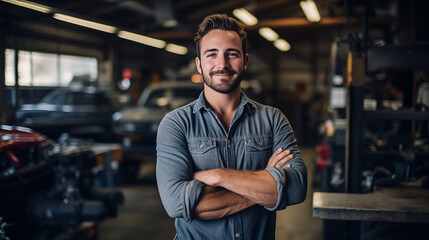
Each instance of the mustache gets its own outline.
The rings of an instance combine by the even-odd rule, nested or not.
[[[228,74],[232,75],[237,73],[237,71],[230,69],[221,69],[223,70],[212,71],[208,74],[211,76],[215,74]]]

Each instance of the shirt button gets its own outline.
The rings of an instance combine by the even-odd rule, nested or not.
[[[263,141],[261,139],[259,142],[260,147],[261,146],[263,145]]]
[[[235,235],[236,238],[239,238],[240,236],[239,232],[238,234],[237,232]]]
[[[201,149],[205,148],[204,147],[204,145],[202,144],[198,147]]]

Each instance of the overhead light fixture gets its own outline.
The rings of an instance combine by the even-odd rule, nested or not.
[[[246,9],[243,8],[233,9],[233,15],[237,17],[239,19],[244,23],[247,25],[252,26],[257,24],[258,23],[258,19],[253,15],[246,10]]]
[[[282,51],[286,51],[290,50],[291,46],[290,45],[286,40],[282,39],[277,39],[279,40],[274,41],[274,46],[280,50]]]
[[[174,19],[169,19],[171,20],[164,21],[162,24],[164,27],[169,28],[175,27],[178,26],[178,21]]]
[[[19,0],[1,0],[1,1],[9,3],[23,7],[37,11],[44,13],[50,13],[52,12],[52,8],[51,7],[36,3],[30,2],[31,1]]]
[[[115,33],[117,30],[117,28],[112,26],[107,25],[91,21],[78,18],[58,13],[56,13],[52,16],[56,19],[84,27],[93,29],[109,33]]]
[[[268,27],[262,27],[264,28],[260,28],[258,31],[260,35],[269,41],[274,41],[278,39],[279,37],[279,36],[275,31]]]
[[[178,45],[169,43],[169,44],[166,45],[165,50],[170,52],[173,53],[181,55],[185,55],[188,51],[189,50],[185,47]]]
[[[290,45],[287,41],[283,39],[279,39],[279,36],[275,31],[268,27],[263,27],[258,30],[259,34],[269,41],[272,41],[275,47],[282,51],[286,51],[290,50],[291,46]]]
[[[117,35],[122,38],[150,46],[158,48],[164,48],[167,42],[153,38],[138,34],[126,31],[119,31]]]
[[[305,0],[307,1],[302,1],[301,0],[300,5],[305,15],[310,22],[319,22],[321,19],[319,12],[315,3],[313,0]]]

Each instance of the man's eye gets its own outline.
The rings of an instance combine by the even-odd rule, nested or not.
[[[227,56],[230,57],[237,57],[240,56],[236,53],[228,53]]]

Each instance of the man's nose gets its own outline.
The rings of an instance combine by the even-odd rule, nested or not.
[[[217,63],[217,67],[219,67],[223,69],[224,68],[228,66],[228,61],[226,57],[224,56],[220,56],[218,59]]]

